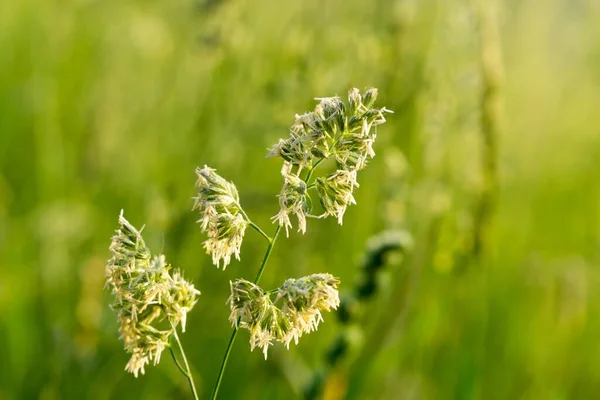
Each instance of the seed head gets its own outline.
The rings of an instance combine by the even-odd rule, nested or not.
[[[289,237],[289,230],[292,226],[289,216],[292,214],[296,215],[298,222],[298,230],[304,234],[306,231],[306,213],[310,212],[312,206],[312,202],[307,190],[306,182],[296,175],[284,168],[284,184],[280,193],[278,196],[280,208],[279,213],[271,219],[276,221],[286,229],[286,233]]]
[[[309,333],[317,329],[319,322],[323,321],[321,311],[329,311],[338,307],[340,303],[337,287],[339,280],[330,274],[324,273],[311,275],[298,279],[287,279],[279,289],[277,299],[281,299],[283,303],[281,310],[288,320],[292,327],[288,332],[281,340],[289,349],[289,343],[293,340],[297,345],[299,337],[305,333]]]
[[[234,327],[248,329],[250,332],[250,345],[252,350],[256,347],[260,347],[263,351],[266,360],[267,357],[268,347],[276,340],[284,335],[285,321],[281,321],[282,317],[281,312],[272,302],[269,296],[258,286],[253,283],[243,279],[239,279],[230,282],[231,292],[228,302],[230,306],[231,312],[229,320]]]
[[[329,274],[316,274],[298,279],[288,279],[280,288],[267,293],[254,283],[241,279],[231,282],[231,294],[228,301],[231,311],[229,320],[234,327],[248,329],[250,333],[250,345],[252,350],[256,347],[261,347],[267,359],[268,349],[275,341],[283,343],[289,348],[289,343],[293,340],[297,343],[302,334],[316,330],[322,318],[321,311],[328,311],[339,306],[339,299],[337,289],[338,280]],[[271,294],[277,294],[275,302],[271,301]],[[282,305],[281,309],[276,305],[279,301]]]
[[[304,126],[301,124],[295,124],[291,130],[290,137],[286,140],[280,139],[279,142],[270,149],[266,157],[272,157],[279,156],[286,162],[303,167],[312,164],[314,157],[312,153],[310,136],[306,132]]]
[[[347,204],[354,204],[353,189],[359,186],[356,182],[356,172],[365,168],[369,159],[375,156],[373,146],[376,139],[376,127],[386,121],[384,114],[391,112],[385,108],[377,108],[373,106],[377,97],[377,89],[371,88],[362,93],[355,87],[349,91],[347,104],[338,96],[321,98],[313,111],[297,116],[290,130],[289,139],[280,139],[278,143],[270,149],[268,157],[279,156],[285,161],[282,171],[284,179],[283,187],[279,195],[280,212],[272,219],[285,227],[287,233],[292,224],[288,215],[295,214],[298,218],[299,231],[306,232],[306,216],[311,207],[310,197],[306,192],[308,188],[316,187],[322,204],[325,209],[323,216],[335,215],[341,223]],[[328,158],[334,158],[338,170],[325,178],[317,178],[314,183],[306,181],[318,163]],[[310,173],[302,175],[307,169]]]
[[[316,182],[316,188],[322,205],[325,210],[325,216],[336,216],[339,224],[343,224],[343,219],[347,206],[351,204],[356,204],[353,194],[355,188],[359,187],[356,178],[356,171],[339,170],[323,178],[318,178]]]
[[[120,325],[120,336],[123,341],[125,350],[132,355],[125,369],[137,377],[139,372],[145,374],[145,365],[152,361],[155,366],[159,362],[162,351],[170,345],[170,339],[178,325],[185,331],[186,317],[197,301],[197,297],[200,293],[191,283],[187,282],[177,270],[170,274],[171,267],[162,255],[152,258],[139,231],[126,220],[121,212],[119,219],[119,228],[113,237],[110,249],[113,255],[107,263],[105,270],[106,286],[110,287],[115,299],[111,307],[117,314]]]
[[[207,254],[211,255],[213,263],[219,268],[222,259],[224,270],[230,262],[232,254],[239,261],[241,247],[248,222],[239,203],[239,196],[235,185],[218,175],[215,170],[206,166],[202,169],[196,168],[197,180],[197,196],[193,208],[200,212],[201,218],[197,221],[200,225],[202,231],[207,234],[208,238],[204,243]]]

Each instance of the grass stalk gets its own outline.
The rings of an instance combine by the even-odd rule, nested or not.
[[[480,23],[480,70],[482,82],[482,90],[480,103],[481,109],[480,126],[482,138],[482,161],[483,184],[478,203],[475,210],[473,234],[473,254],[476,258],[480,256],[487,236],[491,219],[495,208],[498,186],[498,170],[497,166],[500,111],[500,90],[503,73],[503,69],[501,57],[500,40],[494,12],[493,2],[482,0],[477,3]]]
[[[220,387],[230,354],[238,332],[238,330],[235,326],[234,328],[225,352],[215,386],[212,394],[211,399],[216,400],[217,398]],[[272,239],[269,239],[269,245],[267,249],[260,267],[254,280],[254,284],[258,284],[261,278],[272,252],[277,239],[281,230],[281,226],[279,224],[276,229],[275,233]],[[238,323],[239,325],[239,318]]]
[[[183,346],[178,336],[176,329],[173,329],[173,336],[175,340],[178,345],[184,364],[184,368],[180,365],[171,349],[171,354],[177,366],[186,377],[188,380],[193,396],[194,400],[199,400],[199,399],[190,368],[187,359]]]

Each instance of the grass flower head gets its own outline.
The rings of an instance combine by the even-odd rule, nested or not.
[[[166,261],[163,255],[152,257],[139,231],[125,219],[122,211],[119,220],[119,228],[113,237],[110,247],[112,258],[107,262],[105,270],[106,284],[111,289],[114,299],[111,308],[116,312],[120,326],[120,335],[127,353],[132,355],[125,369],[137,377],[139,373],[145,374],[145,366],[152,361],[154,365],[159,363],[162,351],[170,345],[171,337],[178,325],[185,331],[186,315],[194,306],[200,293],[191,283],[185,281],[179,271],[174,271],[171,275],[171,267]]]
[[[308,333],[317,330],[319,323],[323,320],[321,312],[333,309],[337,309],[340,303],[337,287],[339,280],[327,273],[309,275],[298,279],[287,279],[279,289],[277,299],[281,299],[283,303],[281,310],[291,324],[291,328],[281,340],[288,348],[292,339],[297,344],[299,339],[304,333]]]
[[[294,188],[310,188],[315,187],[325,211],[321,217],[336,216],[341,225],[347,205],[354,204],[353,190],[357,187],[356,172],[365,168],[369,160],[375,156],[374,145],[376,138],[376,127],[385,122],[385,114],[391,112],[384,107],[380,108],[374,107],[378,92],[374,87],[361,93],[357,88],[349,90],[347,104],[338,96],[321,98],[313,111],[297,116],[290,129],[290,137],[281,140],[269,150],[268,157],[281,157],[284,162],[283,172],[284,184],[279,196],[280,210],[273,220],[286,228],[286,233],[292,225],[288,215],[295,214],[298,218],[299,231],[306,233],[306,215],[311,203],[310,195],[304,191],[294,193]],[[325,179],[319,178],[314,182],[308,182],[318,164],[327,159],[334,159],[337,170]]]
[[[290,219],[290,215],[296,215],[298,222],[298,230],[304,234],[306,230],[306,215],[312,208],[311,198],[308,194],[307,186],[305,182],[296,175],[284,172],[284,184],[280,193],[278,196],[280,208],[279,213],[271,219],[278,221],[280,226],[284,226],[289,236],[289,230],[292,226]]]
[[[230,262],[232,256],[239,260],[241,247],[248,222],[239,203],[239,196],[235,185],[218,175],[214,169],[206,167],[196,169],[197,181],[197,196],[193,208],[200,212],[201,217],[198,221],[203,232],[207,234],[208,238],[204,243],[207,254],[211,255],[213,262],[218,268],[222,260],[224,270]]]
[[[330,310],[339,306],[339,297],[337,289],[339,281],[330,274],[315,274],[303,278],[286,280],[280,288],[270,292],[266,292],[256,284],[243,279],[237,279],[231,283],[231,294],[228,301],[231,311],[229,320],[234,327],[247,329],[250,333],[250,345],[252,350],[256,347],[261,347],[266,360],[269,346],[276,342],[282,342],[287,348],[293,339],[297,345],[299,337],[317,329],[319,322],[323,321],[321,312]],[[276,295],[275,301],[271,300],[271,295]],[[278,302],[282,303],[281,307],[277,306]]]

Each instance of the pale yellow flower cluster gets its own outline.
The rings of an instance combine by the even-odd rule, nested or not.
[[[292,226],[289,216],[294,215],[298,218],[298,228],[301,233],[306,233],[306,218],[312,215],[312,203],[309,189],[315,188],[324,213],[315,217],[322,218],[335,215],[341,225],[348,205],[355,204],[353,192],[359,186],[356,179],[356,172],[366,167],[368,160],[376,156],[373,147],[376,137],[376,127],[386,121],[383,114],[391,112],[385,108],[373,108],[377,95],[377,89],[369,89],[362,93],[355,88],[349,91],[347,104],[339,97],[320,98],[315,110],[298,116],[290,129],[289,139],[282,139],[269,150],[268,157],[281,157],[284,161],[282,172],[284,183],[279,198],[280,211],[272,219],[285,228],[287,234]],[[314,169],[325,159],[333,159],[336,167],[335,171],[311,182]]]
[[[203,243],[207,253],[212,256],[213,264],[219,267],[222,260],[224,270],[230,262],[232,256],[239,260],[241,247],[248,222],[239,203],[239,196],[235,185],[218,175],[214,169],[205,166],[204,168],[197,168],[196,173],[198,177],[196,184],[197,190],[197,195],[193,209],[200,211],[201,217],[198,221],[202,230],[209,238]]]
[[[125,350],[132,355],[125,369],[137,377],[139,373],[145,374],[145,365],[152,361],[154,365],[158,364],[163,350],[170,346],[170,340],[178,325],[185,331],[187,313],[193,308],[200,293],[193,285],[185,280],[179,271],[173,271],[163,255],[152,257],[139,231],[124,218],[122,211],[119,220],[119,227],[109,247],[113,255],[105,267],[106,283],[115,297],[111,307],[117,313],[120,326],[120,333]]]
[[[243,279],[238,279],[231,282],[231,294],[228,300],[231,311],[229,320],[234,327],[248,329],[250,333],[250,345],[252,350],[256,347],[262,348],[266,360],[269,346],[276,342],[281,342],[288,348],[292,340],[297,344],[300,337],[305,333],[309,333],[317,329],[319,323],[323,320],[321,312],[337,308],[340,302],[337,287],[340,281],[329,274],[314,274],[302,278],[286,280],[282,286],[275,290],[266,292],[256,284]],[[276,296],[274,301],[270,298]]]

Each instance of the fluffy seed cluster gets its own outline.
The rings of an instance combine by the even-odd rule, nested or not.
[[[278,289],[276,302],[280,299],[283,304],[281,308],[282,313],[288,318],[292,327],[282,341],[289,349],[289,344],[293,339],[296,344],[303,333],[310,333],[318,328],[319,323],[323,321],[321,311],[329,311],[338,307],[340,303],[337,285],[340,283],[338,279],[327,273],[320,273],[311,275],[297,279],[289,279]]]
[[[285,227],[287,233],[292,226],[289,215],[296,215],[298,222],[298,230],[305,234],[306,229],[306,214],[309,213],[312,207],[311,199],[308,193],[306,182],[296,175],[290,173],[284,175],[284,183],[281,192],[278,196],[280,209],[279,213],[273,218],[277,220],[280,225]]]
[[[201,218],[197,221],[200,225],[202,231],[207,234],[208,238],[204,243],[207,254],[211,255],[213,263],[219,267],[222,260],[224,270],[230,262],[232,255],[239,260],[241,247],[248,222],[240,205],[238,192],[234,184],[219,176],[213,168],[205,167],[196,169],[197,180],[196,184],[197,192],[193,209],[199,211]]]
[[[283,285],[275,290],[267,292],[252,282],[240,279],[231,282],[231,294],[228,301],[231,311],[229,320],[235,328],[244,328],[250,330],[250,341],[251,351],[256,347],[262,348],[266,360],[269,346],[276,342],[282,342],[287,348],[292,340],[297,344],[300,337],[304,334],[316,330],[319,324],[323,320],[321,312],[337,308],[340,302],[337,287],[339,280],[329,274],[314,274],[302,278],[286,280]],[[276,294],[275,302],[270,298]]]
[[[290,215],[295,215],[298,220],[298,228],[303,234],[306,230],[306,217],[310,215],[312,205],[308,189],[316,188],[324,213],[318,217],[336,216],[341,225],[347,205],[354,204],[353,190],[357,187],[356,172],[366,167],[368,160],[376,156],[373,147],[376,137],[376,127],[386,121],[383,114],[392,112],[384,107],[380,108],[373,107],[377,94],[377,89],[371,88],[362,93],[356,88],[349,90],[347,104],[340,97],[318,98],[319,102],[313,111],[298,116],[290,129],[289,139],[282,139],[269,150],[268,157],[281,157],[284,161],[282,172],[284,179],[283,187],[279,195],[280,210],[273,220],[286,228],[288,234],[291,226]],[[325,159],[334,159],[337,168],[335,172],[309,183],[314,168]]]
[[[353,194],[355,188],[360,187],[356,179],[357,171],[338,170],[324,178],[316,178],[316,189],[320,199],[321,203],[328,214],[337,217],[339,225],[343,223],[343,217],[348,205],[356,204]]]
[[[250,332],[250,345],[252,350],[256,347],[262,348],[266,360],[268,348],[274,341],[284,336],[290,328],[280,309],[273,304],[269,295],[262,290],[258,285],[243,279],[239,279],[230,282],[231,290],[231,294],[228,300],[230,306],[231,312],[229,319],[233,327],[248,329]]]
[[[111,288],[114,299],[111,308],[116,312],[120,325],[120,335],[127,353],[132,355],[125,369],[137,377],[139,373],[145,374],[145,365],[152,361],[156,365],[160,360],[162,351],[170,345],[170,339],[178,325],[185,331],[187,313],[193,308],[200,293],[193,285],[185,280],[178,270],[171,272],[171,267],[165,260],[163,255],[152,257],[139,231],[126,220],[122,211],[119,220],[119,227],[109,247],[113,257],[108,261],[105,269],[106,285]]]

